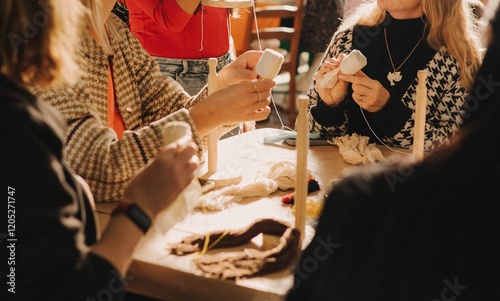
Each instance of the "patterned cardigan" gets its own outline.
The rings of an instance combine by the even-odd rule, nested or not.
[[[194,97],[190,97],[176,81],[170,78],[164,79],[157,64],[118,18],[112,14],[108,21],[108,25],[117,26],[119,36],[111,34],[111,44],[114,51],[113,60],[113,77],[115,85],[116,100],[127,130],[119,141],[114,130],[108,127],[107,117],[108,56],[87,30],[82,35],[81,44],[78,51],[82,75],[75,86],[58,88],[48,91],[33,90],[40,98],[50,103],[60,111],[69,125],[65,150],[65,158],[75,171],[88,182],[97,201],[116,201],[122,198],[126,186],[136,172],[154,158],[163,144],[164,131],[170,121],[183,121],[190,124],[194,140],[202,152],[202,140],[187,110],[206,97],[206,89]]]
[[[431,150],[446,141],[457,132],[465,116],[465,101],[469,91],[460,84],[460,71],[457,61],[447,53],[446,47],[442,47],[427,64],[425,69],[428,73],[426,86],[428,97],[425,131],[425,150]],[[410,148],[413,143],[414,113],[416,98],[416,90],[419,78],[415,77],[415,79],[404,94],[401,100],[405,106],[411,109],[413,113],[401,130],[393,136],[381,138],[387,145],[404,148]],[[310,109],[315,106],[320,98],[315,87],[315,80],[308,92],[310,100],[308,119],[310,131],[327,133],[337,136],[346,134],[349,123],[346,115],[344,121],[339,127],[327,127],[320,124],[313,118]],[[345,31],[337,33],[331,41],[323,59],[330,58],[335,58],[341,53],[349,53],[352,48],[353,33],[352,28]]]

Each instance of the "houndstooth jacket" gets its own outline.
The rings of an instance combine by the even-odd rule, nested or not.
[[[75,171],[87,181],[97,201],[114,201],[121,200],[126,186],[136,172],[154,158],[161,147],[165,130],[170,121],[183,121],[190,124],[194,140],[202,151],[202,141],[187,109],[206,97],[206,89],[194,97],[190,97],[176,81],[170,78],[164,79],[155,60],[150,57],[133,35],[129,31],[125,24],[112,14],[108,21],[117,23],[119,36],[110,34],[111,45],[114,51],[113,60],[113,77],[115,85],[116,100],[127,130],[119,141],[114,130],[107,126],[108,56],[88,31],[82,34],[82,38],[78,53],[82,75],[76,85],[59,88],[44,92],[33,90],[40,98],[50,103],[60,111],[69,125],[65,150],[65,158]]]
[[[425,150],[432,150],[448,140],[459,130],[465,115],[465,102],[469,92],[460,83],[460,71],[457,61],[447,53],[446,47],[442,47],[427,64],[425,69],[428,75],[426,85],[428,98],[425,131]],[[315,87],[316,83],[314,80],[308,94],[310,100],[308,116],[310,131],[328,133],[336,136],[345,135],[349,124],[347,117],[339,127],[326,127],[318,123],[310,113],[310,109],[315,106],[320,98]],[[336,58],[341,53],[349,53],[352,48],[353,32],[352,28],[336,34],[331,41],[323,59],[330,58]],[[393,136],[381,138],[387,145],[404,148],[410,148],[413,143],[414,113],[413,113],[401,130]],[[401,99],[404,105],[414,112],[418,79],[416,77]]]

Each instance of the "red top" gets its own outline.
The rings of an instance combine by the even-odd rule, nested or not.
[[[187,13],[179,6],[175,0],[126,0],[126,4],[129,11],[130,29],[150,55],[169,58],[188,59],[202,59],[221,56],[229,52],[230,24],[229,9],[204,6],[196,10],[195,14],[191,15]]]

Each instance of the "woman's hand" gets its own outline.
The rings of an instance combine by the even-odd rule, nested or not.
[[[195,123],[200,134],[204,135],[213,129],[219,126],[237,124],[241,122],[263,120],[267,118],[270,113],[270,106],[269,108],[271,90],[275,85],[275,81],[267,79],[268,80],[260,80],[246,81],[218,90],[190,109],[190,114]]]
[[[124,197],[124,202],[136,203],[154,219],[159,213],[167,208],[189,184],[194,179],[194,171],[199,167],[199,160],[197,156],[197,147],[190,136],[185,136],[166,146],[160,151],[155,159],[134,177],[126,189]]]
[[[123,201],[129,203],[136,203],[153,220],[172,203],[194,178],[194,172],[200,164],[196,155],[197,147],[190,136],[184,136],[167,146],[159,152],[156,158],[134,177],[126,189]],[[93,245],[91,251],[109,262],[124,276],[131,261],[133,252],[139,240],[144,234],[130,218],[121,213],[112,217],[103,234],[101,239]]]
[[[253,51],[248,51],[239,56],[235,61],[222,68],[217,77],[218,79],[218,88],[223,89],[229,86],[239,83],[243,81],[248,81],[253,80],[258,78],[257,74],[254,70],[264,51]]]
[[[370,78],[365,74],[361,71],[357,71],[356,75],[351,75],[339,74],[339,80],[352,83],[353,94],[352,95],[353,100],[358,103],[358,105],[367,111],[373,113],[378,111],[383,108],[389,99],[390,95],[389,91],[384,88],[382,84],[378,81]]]
[[[340,62],[347,56],[345,54],[341,54],[335,59],[326,59],[323,63],[317,74],[315,76],[316,85],[316,89],[319,95],[325,104],[330,106],[334,106],[338,105],[342,101],[343,101],[347,92],[347,83],[339,77],[335,85],[331,88],[324,88],[320,87],[321,80],[325,74],[334,70],[340,66]]]

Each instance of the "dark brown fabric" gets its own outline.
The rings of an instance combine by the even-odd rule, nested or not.
[[[334,33],[340,24],[340,19],[342,15],[342,7],[336,2],[339,0],[308,0],[306,5],[301,33],[301,43],[304,50],[309,52],[314,55],[325,52],[326,49]]]
[[[197,267],[206,273],[226,279],[247,277],[269,273],[287,268],[297,256],[299,252],[300,232],[293,228],[276,220],[268,219],[264,219],[256,222],[244,229],[231,231],[224,235],[225,231],[215,232],[208,235],[209,241],[208,245],[216,241],[223,236],[211,249],[235,247],[244,245],[261,233],[270,235],[281,236],[277,246],[268,250],[259,250],[252,248],[246,248],[242,251],[232,252],[224,252],[211,255],[201,255],[193,260]],[[170,246],[172,254],[181,255],[201,251],[205,243],[206,234],[189,236],[181,242]]]

